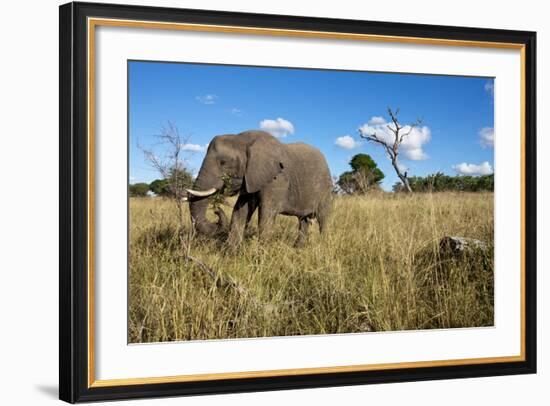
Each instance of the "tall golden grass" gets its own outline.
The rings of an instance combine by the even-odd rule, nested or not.
[[[384,193],[368,196],[335,196],[333,212],[327,234],[320,236],[316,224],[310,228],[310,243],[299,249],[292,247],[297,235],[297,218],[279,216],[268,240],[258,240],[256,220],[252,221],[249,234],[236,254],[226,253],[223,240],[192,235],[189,217],[182,235],[179,231],[174,202],[159,198],[132,198],[130,203],[129,306],[129,342],[146,342],[381,331],[486,326],[493,325],[493,193],[445,193],[407,195]],[[443,236],[460,236],[478,239],[487,244],[488,250],[474,250],[458,256],[440,256],[439,241]],[[189,260],[189,255],[201,262]]]

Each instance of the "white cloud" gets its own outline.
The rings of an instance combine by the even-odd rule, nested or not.
[[[458,174],[463,175],[469,175],[473,176],[484,175],[488,175],[493,173],[493,169],[489,162],[486,161],[478,165],[476,164],[466,163],[464,162],[457,165],[451,166]]]
[[[379,116],[373,116],[368,122],[369,125],[372,126],[386,124],[386,120],[383,117]]]
[[[207,94],[203,96],[196,96],[196,100],[197,100],[201,103],[207,105],[215,104],[215,103],[219,96],[211,94]]]
[[[262,120],[259,125],[261,129],[269,133],[278,138],[283,138],[290,134],[293,134],[295,130],[293,124],[289,121],[282,118],[277,118],[276,120],[268,119]]]
[[[494,139],[495,135],[494,128],[492,127],[484,127],[479,131],[480,143],[481,144],[483,148],[492,147],[494,146]]]
[[[430,157],[423,151],[423,146],[431,140],[431,130],[426,126],[421,127],[414,127],[410,133],[404,137],[403,141],[400,146],[400,152],[402,152],[405,158],[412,160],[424,160]],[[388,123],[384,118],[380,117],[374,116],[367,123],[362,125],[359,130],[362,134],[369,135],[375,134],[382,141],[391,146],[393,145],[395,137],[394,133],[389,128],[395,128],[393,123]],[[406,133],[411,130],[411,126],[408,125],[403,127],[402,133]]]
[[[198,144],[187,143],[181,145],[181,150],[185,151],[196,152],[202,152],[206,151],[208,145],[202,146]]]
[[[405,151],[405,155],[408,159],[413,160],[424,160],[429,158],[429,156],[420,148],[414,148]]]
[[[494,95],[494,81],[492,80],[485,82],[484,88],[486,92],[492,95]]]
[[[335,143],[336,145],[345,149],[353,149],[359,147],[361,144],[361,142],[356,141],[354,138],[348,135],[346,135],[336,138]]]
[[[232,114],[237,116],[241,116],[243,114],[243,110],[242,110],[238,108],[232,108],[231,111]]]

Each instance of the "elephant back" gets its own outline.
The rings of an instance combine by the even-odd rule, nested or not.
[[[297,198],[304,201],[311,200],[325,199],[327,194],[330,194],[332,187],[332,182],[329,168],[326,159],[320,150],[310,145],[303,143],[287,144],[289,156],[293,166],[291,170],[293,176],[289,179],[291,188],[297,192]]]

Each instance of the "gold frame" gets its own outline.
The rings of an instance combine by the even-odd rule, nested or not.
[[[426,38],[315,31],[217,25],[178,23],[99,18],[89,18],[87,23],[88,57],[88,224],[88,272],[87,276],[88,296],[88,388],[200,381],[208,381],[226,379],[287,376],[398,369],[399,368],[415,368],[520,362],[526,360],[525,286],[525,182],[526,88],[526,48],[523,44],[499,42],[492,42]],[[512,356],[391,363],[271,370],[259,371],[230,372],[153,377],[95,380],[94,303],[94,198],[95,183],[94,170],[95,154],[94,147],[95,125],[95,30],[96,26],[107,26],[192,31],[197,32],[212,32],[255,35],[331,39],[447,46],[510,49],[520,51],[520,66],[521,99],[520,104],[521,148],[520,152],[521,172],[521,226],[520,315],[521,343],[520,355]]]

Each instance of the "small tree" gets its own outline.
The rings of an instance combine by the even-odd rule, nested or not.
[[[166,197],[170,195],[169,191],[168,182],[166,179],[157,179],[150,183],[150,190],[157,195],[160,196]]]
[[[133,184],[129,185],[129,191],[130,197],[146,197],[149,191],[149,185],[146,183],[135,183],[137,184]]]
[[[187,192],[185,189],[191,186],[192,180],[190,173],[186,168],[186,161],[184,153],[191,154],[184,150],[184,146],[189,142],[189,137],[186,138],[181,135],[176,125],[169,121],[167,126],[161,128],[161,133],[156,136],[164,152],[162,156],[157,154],[151,149],[146,149],[138,146],[144,153],[146,160],[159,172],[163,179],[155,184],[155,188],[167,194],[164,195],[173,198],[178,210],[178,217],[181,231],[184,227],[184,205],[187,198]]]
[[[350,164],[352,171],[348,171],[341,174],[338,180],[338,185],[343,192],[350,194],[356,193],[363,194],[374,188],[379,187],[380,182],[384,179],[385,175],[383,173],[377,166],[374,160],[368,154],[357,154],[351,159]]]
[[[365,193],[372,188],[378,186],[385,177],[384,173],[380,170],[375,162],[370,155],[364,154],[357,154],[351,159],[350,164],[353,170],[355,182],[357,186],[357,191],[360,193]]]
[[[393,167],[397,175],[403,184],[404,187],[407,192],[412,193],[412,190],[409,183],[406,171],[399,165],[398,158],[400,152],[399,149],[403,141],[413,130],[413,129],[421,124],[420,119],[408,126],[402,126],[397,119],[399,108],[394,112],[388,107],[388,113],[393,123],[387,125],[387,127],[392,134],[393,135],[391,140],[386,140],[379,134],[374,133],[370,134],[364,133],[362,128],[358,130],[361,137],[371,142],[376,143],[384,147],[391,161]]]

